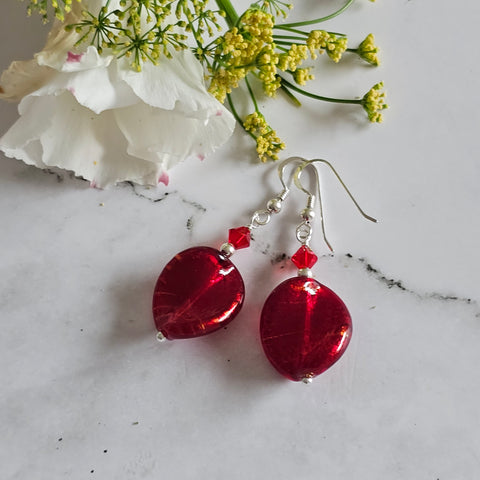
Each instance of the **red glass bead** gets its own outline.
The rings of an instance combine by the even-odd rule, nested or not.
[[[348,345],[352,332],[351,317],[343,301],[331,290],[314,279],[306,277],[295,277],[282,282],[268,297],[261,314],[260,331],[261,340],[266,356],[279,373],[294,381],[307,380],[320,374],[330,367],[341,357]]]
[[[230,229],[229,232],[228,242],[232,244],[236,249],[240,249],[244,248],[249,247],[251,239],[251,233],[249,228],[245,226],[234,228],[235,229]]]
[[[181,252],[174,257],[166,266],[158,278],[153,295],[153,314],[156,327],[161,334],[168,339],[178,339],[202,336],[219,329],[231,321],[240,311],[244,298],[244,284],[241,276],[236,267],[217,250],[209,247],[194,247]]]
[[[299,270],[300,269],[310,268],[317,262],[318,258],[310,248],[303,244],[291,258],[291,260]]]

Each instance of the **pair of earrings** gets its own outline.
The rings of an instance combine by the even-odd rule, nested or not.
[[[331,290],[313,278],[311,268],[318,259],[309,245],[312,234],[312,222],[315,216],[316,197],[301,184],[302,172],[311,168],[315,176],[323,237],[328,247],[333,250],[326,237],[318,171],[314,163],[319,162],[329,166],[362,215],[370,221],[377,221],[364,213],[332,165],[324,159],[306,160],[299,157],[291,157],[278,166],[278,175],[283,188],[281,192],[269,201],[265,209],[254,212],[249,224],[229,230],[228,241],[221,246],[219,250],[204,246],[191,248],[178,253],[165,267],[158,278],[153,295],[153,314],[159,340],[193,338],[211,333],[223,327],[235,318],[243,305],[245,289],[242,277],[230,258],[235,251],[250,246],[251,230],[269,223],[272,215],[279,213],[290,190],[285,181],[285,169],[290,164],[297,164],[293,175],[294,183],[308,198],[306,207],[301,212],[302,221],[296,231],[296,236],[301,245],[291,259],[298,269],[298,276],[286,280],[276,287],[265,302],[260,318],[260,334],[263,348],[267,357],[276,370],[290,380],[308,383],[331,366],[341,357],[348,345],[352,332],[351,317],[343,301]]]

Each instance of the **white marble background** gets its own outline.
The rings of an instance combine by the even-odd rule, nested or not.
[[[252,247],[233,257],[245,280],[248,298],[242,312],[226,330],[198,340],[157,343],[150,308],[153,285],[164,264],[177,252],[192,245],[221,245],[228,228],[246,223],[252,211],[263,205],[277,187],[273,168],[252,162],[251,145],[241,131],[215,155],[203,162],[189,161],[172,171],[170,186],[147,191],[124,185],[102,191],[66,174],[46,173],[11,159],[0,158],[0,383],[0,477],[7,480],[68,479],[247,479],[472,480],[480,473],[479,368],[480,359],[479,222],[480,165],[478,151],[480,66],[476,49],[480,7],[477,1],[449,2],[404,0],[368,2],[359,0],[350,11],[328,24],[329,29],[349,32],[353,45],[373,30],[383,48],[383,66],[372,70],[351,59],[335,67],[319,63],[331,76],[316,83],[316,90],[333,95],[364,94],[378,79],[386,82],[390,106],[383,125],[368,125],[359,109],[307,103],[298,111],[279,101],[265,105],[289,146],[285,155],[322,156],[333,162],[363,207],[381,221],[376,225],[363,221],[328,171],[323,175],[328,229],[336,254],[328,256],[318,228],[312,245],[322,256],[315,268],[317,278],[335,290],[347,303],[354,321],[354,340],[341,361],[309,386],[282,379],[264,358],[258,336],[259,311],[270,290],[296,270],[280,257],[295,252],[294,228],[304,199],[297,193],[283,214],[257,234]],[[24,19],[22,3],[6,0],[0,19],[0,68],[14,59],[29,58],[40,46],[46,31],[37,18]],[[1,103],[0,124],[2,134],[16,118],[16,106]],[[305,0],[305,7],[323,13],[342,3],[331,0],[320,6]]]

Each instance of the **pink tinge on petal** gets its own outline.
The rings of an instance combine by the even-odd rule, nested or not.
[[[205,155],[203,154],[197,154],[197,158],[201,161],[203,161],[205,159]]]
[[[158,181],[158,183],[162,183],[166,186],[168,186],[169,182],[169,177],[167,173],[165,172],[163,172],[159,178]]]
[[[97,185],[95,180],[92,180],[90,183],[90,188],[97,188]]]
[[[72,53],[74,52],[69,51],[67,55],[67,59],[66,61],[70,63],[76,63],[80,62],[83,56],[83,53],[77,54]]]
[[[216,115],[217,116],[222,116],[223,114],[224,113],[220,110],[217,110]]]
[[[75,95],[75,88],[73,87],[68,87],[67,90],[73,95]]]

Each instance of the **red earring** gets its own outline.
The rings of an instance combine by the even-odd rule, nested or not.
[[[307,167],[311,167],[315,173],[323,237],[328,247],[332,249],[326,237],[324,224],[318,172],[313,162],[321,162],[330,167],[363,216],[371,221],[376,222],[374,218],[365,214],[353,197],[331,164],[325,160],[318,159],[304,162],[296,169],[294,180],[297,187],[309,196],[307,206],[301,213],[303,221],[297,228],[296,236],[301,246],[291,259],[298,269],[298,276],[286,280],[276,287],[267,299],[262,310],[260,324],[260,334],[263,348],[268,359],[278,372],[291,380],[310,383],[312,379],[326,370],[339,360],[348,346],[352,333],[352,321],[347,308],[339,296],[330,289],[313,278],[311,268],[317,261],[317,257],[309,245],[312,234],[312,221],[315,215],[314,206],[316,200],[314,195],[304,188],[300,182],[301,173]]]
[[[281,212],[283,201],[290,192],[283,179],[284,170],[289,163],[305,161],[294,157],[281,163],[278,170],[283,189],[281,193],[268,201],[266,209],[255,211],[248,225],[229,230],[228,242],[223,244],[219,250],[204,246],[190,248],[179,253],[165,266],[158,279],[154,290],[152,307],[154,320],[158,332],[157,337],[159,341],[197,337],[211,333],[223,327],[235,318],[241,309],[244,300],[245,290],[243,280],[238,270],[229,258],[236,250],[248,247],[250,243],[252,230],[269,222],[272,214]]]

